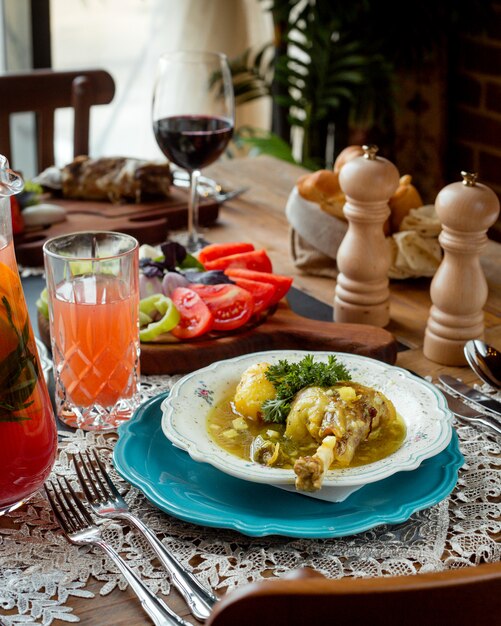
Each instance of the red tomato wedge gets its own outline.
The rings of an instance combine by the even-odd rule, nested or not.
[[[269,306],[277,303],[286,295],[292,284],[293,278],[288,276],[264,272],[259,272],[242,268],[230,268],[225,269],[225,274],[233,280],[240,278],[272,284],[276,289],[275,294]]]
[[[209,261],[204,264],[206,270],[225,270],[228,268],[245,268],[251,270],[262,272],[272,272],[272,264],[265,250],[264,249],[234,254]]]
[[[208,245],[198,252],[198,260],[205,265],[205,263],[222,257],[229,256],[240,253],[253,251],[255,248],[253,244],[244,242],[231,242],[227,243],[217,243]]]
[[[178,287],[173,292],[171,297],[175,306],[181,315],[181,319],[178,325],[170,331],[178,339],[189,339],[197,337],[206,333],[212,329],[214,322],[213,317],[208,307],[194,290],[182,287]]]
[[[274,298],[276,290],[274,286],[268,283],[237,277],[232,277],[232,278],[238,286],[248,291],[252,295],[254,302],[254,307],[253,314],[259,313],[269,308],[270,304]]]
[[[229,284],[210,285],[194,284],[190,286],[200,296],[207,306],[212,314],[214,320],[213,329],[221,331],[232,330],[244,325],[250,318],[254,309],[254,304],[252,295],[247,291],[237,285]]]

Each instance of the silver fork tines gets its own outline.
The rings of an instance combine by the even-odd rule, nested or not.
[[[64,476],[62,480],[57,477],[57,482],[49,481],[45,486],[45,491],[54,515],[66,538],[71,543],[77,545],[95,545],[101,548],[117,565],[131,587],[137,595],[145,611],[150,617],[153,623],[158,626],[190,626],[187,622],[175,614],[163,601],[156,597],[108,542],[103,539],[100,528],[97,526],[67,479]]]
[[[181,563],[172,555],[149,528],[136,516],[132,513],[111,479],[103,463],[94,448],[91,456],[88,451],[76,455],[79,463],[74,459],[75,470],[83,491],[88,502],[95,513],[102,517],[125,520],[135,527],[145,537],[167,571],[173,584],[185,600],[192,614],[198,619],[202,621],[208,618],[217,599],[215,595],[201,584],[196,577],[183,567]]]
[[[74,462],[75,469],[81,486],[87,500],[91,505],[102,504],[109,500],[113,500],[118,505],[122,499],[121,495],[111,480],[102,462],[97,454],[95,449],[92,449],[92,453],[99,470],[97,471],[88,451],[85,452],[86,460],[81,453],[77,454],[78,459],[85,475],[84,477],[78,463]]]
[[[58,476],[57,481],[60,490],[54,489],[54,482],[52,485],[55,497],[59,506],[59,513],[55,507],[54,503],[51,499],[49,491],[46,489],[50,504],[57,519],[64,531],[68,534],[68,529],[71,534],[84,530],[92,530],[96,528],[90,515],[83,505],[66,477],[63,477],[64,485],[61,484],[61,480]],[[71,499],[68,495],[68,491],[72,495]]]

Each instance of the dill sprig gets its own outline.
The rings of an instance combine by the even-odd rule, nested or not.
[[[8,322],[18,341],[17,347],[8,354],[5,358],[0,361],[0,422],[20,422],[31,418],[17,413],[26,410],[33,402],[30,398],[36,386],[39,375],[38,363],[35,355],[30,348],[30,326],[28,317],[22,331],[17,330],[14,320],[14,313],[6,296],[2,296],[1,303],[5,309]]]
[[[265,373],[266,377],[274,386],[276,390],[276,397],[263,403],[263,418],[265,422],[285,423],[294,397],[301,389],[310,386],[328,387],[342,380],[350,380],[351,376],[345,366],[337,362],[335,355],[329,355],[327,362],[315,362],[313,354],[308,354],[300,362],[289,362],[285,360],[281,360],[276,364],[270,366]]]

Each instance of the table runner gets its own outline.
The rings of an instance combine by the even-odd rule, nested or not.
[[[501,560],[501,547],[494,538],[501,529],[501,502],[500,444],[485,431],[455,423],[465,464],[460,471],[458,484],[451,496],[433,507],[415,514],[405,523],[393,526],[384,525],[355,536],[335,539],[294,539],[282,537],[250,538],[233,531],[202,527],[178,520],[158,510],[138,491],[113,474],[131,507],[160,537],[166,546],[190,569],[196,561],[196,572],[202,581],[222,594],[244,583],[271,576],[281,577],[292,569],[309,566],[330,578],[384,576],[445,570]],[[97,548],[80,548],[68,544],[53,521],[47,501],[41,492],[31,499],[27,506],[9,515],[9,528],[0,528],[0,621],[7,626],[30,623],[48,626],[56,619],[71,622],[80,621],[69,606],[72,595],[92,599],[93,594],[85,588],[91,576],[101,582],[100,593],[106,595],[116,588],[125,589],[126,583],[112,562]],[[169,581],[144,540],[121,522],[103,521],[108,537],[133,568],[137,570],[154,592],[169,593]],[[60,433],[59,455],[52,476],[66,476],[74,480],[71,458],[74,453],[96,445],[104,456],[110,458],[117,435],[78,431]],[[151,376],[142,378],[141,393],[144,401],[171,387],[177,377]]]

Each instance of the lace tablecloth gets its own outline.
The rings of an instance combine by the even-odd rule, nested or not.
[[[330,578],[382,576],[445,570],[501,560],[501,547],[494,538],[501,530],[501,454],[500,444],[485,431],[455,423],[466,464],[460,471],[458,484],[450,497],[433,507],[415,514],[405,523],[394,526],[382,526],[358,535],[340,539],[298,540],[287,538],[249,538],[232,531],[200,527],[178,520],[159,511],[139,492],[122,481],[117,474],[112,475],[122,488],[131,507],[157,533],[168,548],[190,569],[190,563],[198,563],[196,571],[201,580],[222,593],[244,583],[273,575],[279,577],[298,567],[310,566]],[[100,594],[106,595],[116,588],[125,589],[126,583],[114,565],[99,549],[81,548],[68,544],[53,521],[48,503],[40,492],[23,508],[10,514],[8,527],[0,527],[0,621],[8,626],[28,623],[50,625],[55,618],[70,622],[80,621],[69,606],[72,596],[94,597],[85,585],[91,577],[102,583]],[[120,552],[156,592],[169,593],[169,581],[148,547],[140,537],[118,522],[105,521],[106,532]],[[60,451],[53,475],[74,477],[70,461],[74,453],[96,445],[105,457],[111,457],[116,435],[76,432],[60,432]],[[175,379],[167,377],[145,377],[141,383],[144,401],[169,388]]]

